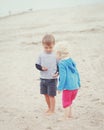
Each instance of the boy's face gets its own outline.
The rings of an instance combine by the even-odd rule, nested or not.
[[[43,44],[44,49],[46,53],[51,53],[53,51],[54,45],[53,43],[49,44],[51,45]]]

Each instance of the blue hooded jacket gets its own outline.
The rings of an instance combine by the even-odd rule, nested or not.
[[[62,91],[63,90],[74,90],[79,88],[80,86],[80,79],[78,71],[76,67],[76,65],[74,61],[70,58],[68,59],[66,59],[59,61],[58,67],[59,65],[59,77],[60,75],[59,80],[58,90]]]

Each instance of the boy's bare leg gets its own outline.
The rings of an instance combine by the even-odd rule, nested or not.
[[[49,96],[50,102],[50,112],[49,110],[48,115],[50,115],[54,113],[55,111],[55,97],[53,96]]]
[[[50,96],[50,110],[53,114],[55,111],[55,97],[54,96]]]
[[[46,102],[48,106],[48,111],[47,109],[46,113],[50,111],[50,99],[48,95],[44,95],[45,97]]]

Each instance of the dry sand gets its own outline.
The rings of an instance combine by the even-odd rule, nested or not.
[[[59,9],[44,11],[37,11],[29,13],[2,18],[0,20],[0,130],[77,130],[104,130],[104,4],[96,4],[82,7],[80,6],[73,8]],[[58,119],[62,116],[63,112],[61,105],[61,95],[57,95],[56,114],[52,116],[48,117],[44,116],[43,111],[47,108],[43,97],[39,93],[39,72],[34,68],[34,64],[38,55],[41,50],[41,39],[45,33],[53,33],[57,41],[65,40],[69,42],[70,46],[70,51],[74,60],[76,61],[81,77],[81,81],[82,87],[79,92],[77,99],[73,105],[75,118],[68,121],[59,122]]]

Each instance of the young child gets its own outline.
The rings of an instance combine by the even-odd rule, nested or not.
[[[74,98],[75,99],[78,92],[78,90],[80,86],[80,79],[79,74],[77,70],[75,62],[73,61],[69,54],[68,45],[69,44],[64,43],[60,43],[56,46],[57,58],[60,60],[58,65],[59,67],[59,84],[57,90],[58,88],[58,92],[59,94],[62,90],[62,101],[63,107],[65,111],[64,116],[65,119],[68,119],[72,117],[71,108]]]
[[[42,43],[44,51],[41,53],[36,64],[36,67],[39,71],[40,69],[40,76],[41,74],[40,81],[40,93],[43,94],[44,94],[46,102],[48,106],[48,110],[46,111],[47,115],[50,115],[54,113],[55,109],[55,98],[56,94],[57,80],[56,76],[57,74],[57,61],[56,56],[53,51],[53,50],[55,43],[55,39],[53,35],[45,35],[42,40]]]

